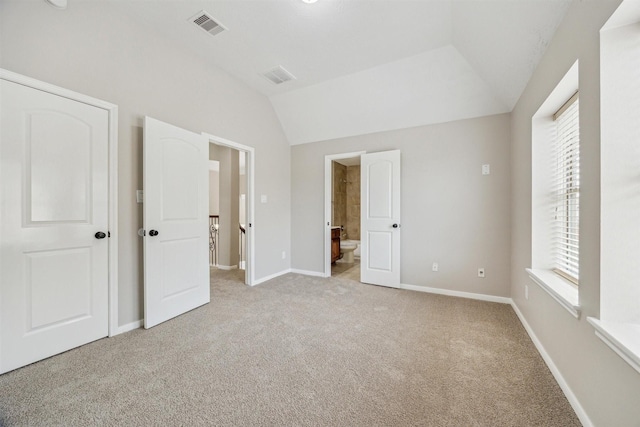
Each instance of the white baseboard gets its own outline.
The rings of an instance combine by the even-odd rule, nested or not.
[[[140,328],[144,325],[144,320],[143,319],[129,323],[125,325],[119,326],[115,335],[117,335],[131,331]]]
[[[291,272],[291,269],[288,269],[269,275],[259,279],[254,280],[253,284],[250,286],[254,286],[265,282],[271,280],[275,278]]]
[[[291,269],[291,272],[303,275],[317,277],[323,277],[324,279],[325,275],[324,272],[320,272],[305,270],[295,269]]]
[[[593,424],[575,395],[551,358],[537,337],[519,309],[516,304],[512,300],[511,305],[535,346],[550,370],[582,424],[586,427],[593,427]]]
[[[512,302],[511,298],[495,296],[490,295],[473,293],[436,288],[421,286],[406,284],[400,284],[399,288],[409,290],[430,293],[449,296],[459,297],[477,300],[507,304],[511,304]]]

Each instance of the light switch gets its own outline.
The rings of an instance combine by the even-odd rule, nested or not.
[[[143,203],[144,201],[144,194],[143,190],[137,190],[136,193],[136,199],[137,203]]]
[[[490,173],[490,166],[489,164],[485,164],[483,165],[482,166],[482,175],[489,175]]]
[[[267,203],[268,200],[267,195],[261,195],[261,203]]]

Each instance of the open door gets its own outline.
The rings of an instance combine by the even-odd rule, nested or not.
[[[361,281],[365,283],[399,288],[400,282],[400,192],[400,150],[363,154],[361,159]]]
[[[210,301],[208,249],[208,141],[206,137],[145,116],[144,129],[144,228],[146,234],[144,238],[144,327],[149,328],[205,304]]]

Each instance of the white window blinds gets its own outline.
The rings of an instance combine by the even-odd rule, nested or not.
[[[552,148],[553,166],[552,192],[554,205],[553,218],[553,255],[556,272],[567,279],[578,285],[579,273],[579,201],[580,173],[579,114],[578,94],[576,93],[554,116],[556,127],[556,137]]]

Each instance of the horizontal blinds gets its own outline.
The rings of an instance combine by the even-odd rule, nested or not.
[[[556,136],[552,149],[553,163],[552,190],[554,211],[552,228],[553,234],[553,256],[556,269],[560,271],[563,276],[573,280],[577,283],[579,276],[579,205],[580,171],[579,118],[579,103],[577,93],[554,115],[556,126]]]

